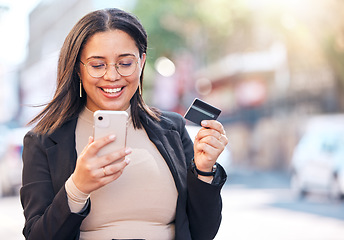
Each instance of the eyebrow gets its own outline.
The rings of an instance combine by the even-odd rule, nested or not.
[[[118,58],[130,56],[136,57],[136,55],[131,53],[126,53],[118,55]],[[105,59],[105,57],[101,56],[91,56],[86,59],[87,61],[91,59]]]
[[[117,57],[120,57],[132,56],[136,57],[136,55],[131,53],[124,53],[126,54],[122,54]]]

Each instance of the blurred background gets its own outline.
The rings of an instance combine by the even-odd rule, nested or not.
[[[60,49],[66,36],[76,22],[88,12],[105,7],[117,7],[134,13],[141,21],[148,33],[149,42],[143,94],[147,103],[160,109],[174,111],[183,115],[196,96],[223,110],[218,120],[224,125],[230,141],[228,147],[219,160],[226,169],[229,177],[223,192],[224,207],[223,220],[217,239],[344,239],[344,73],[344,2],[339,0],[168,0],[0,0],[0,213],[0,239],[22,239],[21,230],[24,222],[18,194],[21,182],[21,156],[23,135],[32,127],[26,125],[52,97],[55,89],[57,61]],[[194,126],[189,124],[190,135],[194,135]]]

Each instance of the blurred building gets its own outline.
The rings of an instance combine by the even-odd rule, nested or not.
[[[251,108],[261,106],[271,98],[278,97],[275,95],[284,95],[288,88],[290,83],[289,69],[288,66],[287,51],[285,47],[282,43],[273,43],[270,48],[263,51],[255,51],[247,53],[233,53],[209,66],[198,71],[195,76],[196,82],[196,88],[198,92],[203,98],[224,110],[224,114],[230,114],[238,110]]]
[[[29,33],[30,37],[28,45],[28,55],[24,65],[21,71],[21,79],[22,101],[23,105],[20,118],[23,124],[27,123],[35,115],[42,109],[41,105],[47,103],[52,97],[55,89],[57,64],[59,50],[63,43],[65,37],[78,19],[88,11],[92,9],[92,1],[65,0],[55,1],[43,0],[31,13],[29,17]]]
[[[202,98],[223,110],[220,120],[228,130],[234,165],[264,169],[284,169],[288,168],[293,149],[299,138],[299,126],[309,115],[323,113],[334,112],[339,109],[339,100],[340,94],[337,90],[335,79],[330,69],[324,66],[312,71],[305,69],[297,71],[289,66],[290,59],[285,46],[281,43],[272,43],[270,48],[262,51],[254,51],[247,53],[233,53],[213,64],[199,70],[195,75],[195,87]]]
[[[263,21],[255,21],[254,17],[261,9],[257,9],[249,16],[253,16],[252,24],[247,31],[240,32],[237,37],[231,36],[234,40],[228,39],[228,55],[199,70],[193,75],[194,69],[199,66],[193,62],[198,56],[183,56],[175,61],[175,73],[167,77],[162,74],[155,85],[155,90],[147,94],[155,97],[155,104],[162,108],[182,113],[196,95],[204,100],[222,109],[220,120],[225,126],[230,140],[229,146],[232,152],[233,164],[266,169],[276,168],[283,169],[288,167],[292,151],[299,137],[298,126],[304,119],[313,114],[336,112],[340,107],[338,101],[341,95],[332,69],[321,61],[311,61],[299,57],[299,41],[295,47],[297,51],[291,56],[290,47],[267,26],[258,26]],[[55,89],[57,58],[64,39],[74,24],[84,15],[88,12],[99,8],[110,7],[117,7],[129,10],[135,4],[135,0],[43,0],[30,15],[30,38],[28,46],[28,57],[20,72],[21,100],[20,122],[26,123],[43,108],[30,106],[46,104],[51,98]],[[194,46],[199,46],[195,52],[203,53],[201,41],[206,45],[206,36],[201,35],[195,42]],[[308,58],[312,58],[310,51],[305,53]]]
[[[18,70],[17,66],[9,67],[11,66],[3,65],[2,66],[0,62],[0,87],[1,85],[0,92],[0,124],[10,122],[16,118],[19,110],[19,99],[20,95],[19,90],[19,85],[18,83],[19,79],[18,74]]]
[[[0,58],[0,120],[0,124],[11,122],[16,116],[18,114],[19,106],[18,73],[18,66],[13,64],[13,59],[7,59],[8,56],[3,51],[6,47],[9,48],[8,45],[9,36],[2,36],[0,50],[1,53]],[[0,3],[0,29],[4,32],[8,29],[5,23],[6,21],[10,21],[11,17],[9,13],[10,9],[8,5]],[[13,58],[14,53],[11,57]]]

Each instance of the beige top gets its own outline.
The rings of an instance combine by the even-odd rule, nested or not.
[[[130,164],[126,167],[121,177],[109,184],[91,193],[91,213],[86,217],[81,226],[81,240],[96,239],[123,239],[127,238],[136,239],[157,239],[161,240],[174,239],[175,236],[174,223],[178,193],[171,173],[165,161],[160,154],[156,147],[149,139],[144,129],[134,129],[131,119],[129,121],[127,135],[127,146],[132,148],[133,152],[129,155],[131,160]],[[93,112],[85,108],[79,117],[76,129],[76,147],[78,155],[88,143],[88,137],[93,135]]]

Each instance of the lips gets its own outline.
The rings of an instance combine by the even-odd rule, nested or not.
[[[99,87],[104,93],[109,94],[115,94],[120,93],[123,89],[125,87],[110,87],[112,88],[108,87]]]
[[[123,88],[101,88],[102,90],[103,91],[107,93],[112,94],[120,92],[122,89]]]

